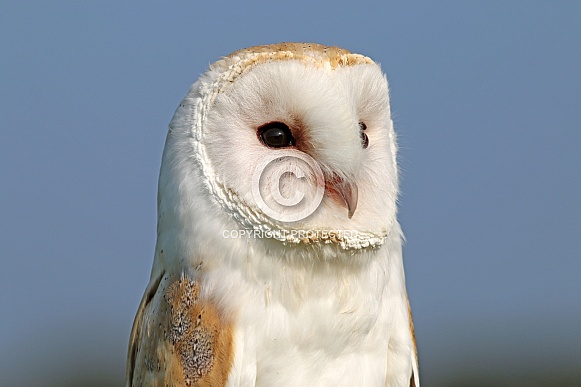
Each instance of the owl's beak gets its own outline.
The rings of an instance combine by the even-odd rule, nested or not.
[[[347,207],[348,211],[348,215],[349,219],[351,219],[357,207],[358,201],[358,187],[354,182],[350,182],[339,178],[334,178],[328,185],[328,190],[335,193],[343,200]]]
[[[348,211],[348,215],[349,219],[351,219],[357,207],[358,201],[358,186],[354,183],[345,183],[343,189],[338,191],[344,200],[347,205]]]

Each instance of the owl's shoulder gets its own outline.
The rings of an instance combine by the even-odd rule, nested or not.
[[[195,386],[213,386],[225,384],[233,361],[233,327],[225,321],[218,308],[211,301],[200,299],[200,283],[183,276],[172,276],[163,273],[152,280],[145,293],[137,314],[131,335],[127,367],[128,386],[154,385]]]

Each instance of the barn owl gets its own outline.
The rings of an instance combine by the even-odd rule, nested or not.
[[[367,57],[339,48],[315,44],[283,43],[239,50],[212,64],[192,87],[175,112],[168,131],[159,177],[157,242],[150,281],[138,309],[130,339],[127,372],[127,386],[419,386],[416,346],[402,263],[402,233],[395,214],[398,191],[397,148],[390,113],[387,81],[379,66]]]

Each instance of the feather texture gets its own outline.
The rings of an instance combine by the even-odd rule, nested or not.
[[[398,177],[396,159],[397,145],[390,114],[387,80],[378,65],[368,58],[342,49],[311,44],[286,43],[240,50],[217,62],[194,84],[174,115],[168,133],[160,173],[158,197],[158,236],[151,279],[138,311],[131,336],[127,370],[127,385],[301,386],[420,386],[413,326],[406,290],[401,251],[402,235],[397,219]],[[273,217],[261,207],[261,201],[271,203],[308,190],[324,192],[316,208],[304,218],[288,221],[296,207],[284,207]],[[267,180],[259,201],[256,195],[256,172],[263,160],[280,160],[284,154],[293,159],[277,180]],[[261,141],[259,128],[273,122],[286,129],[293,140],[282,152]],[[302,172],[309,160],[313,160],[314,170]]]

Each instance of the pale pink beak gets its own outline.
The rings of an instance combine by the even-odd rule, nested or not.
[[[348,216],[350,220],[356,210],[358,202],[358,188],[356,184],[352,182],[349,182],[339,178],[335,178],[330,180],[327,185],[329,191],[336,193],[344,202],[348,210]]]

